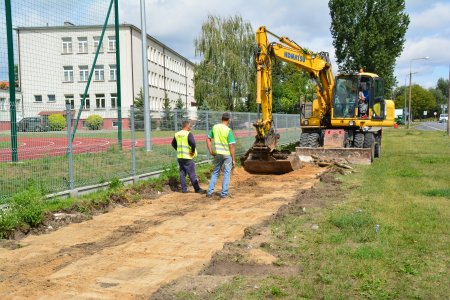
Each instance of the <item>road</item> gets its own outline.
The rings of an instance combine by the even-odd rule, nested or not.
[[[244,229],[268,219],[282,206],[295,199],[301,189],[309,189],[319,181],[318,175],[322,170],[312,166],[305,166],[304,168],[284,175],[250,175],[240,168],[233,170],[231,190],[233,198],[220,201],[192,193],[187,194],[169,193],[156,200],[145,200],[132,207],[121,207],[82,223],[74,223],[51,233],[37,236],[30,236],[20,241],[22,247],[14,250],[0,248],[0,299],[146,299],[162,285],[185,275],[198,273],[208,263],[215,252],[223,248],[224,243],[241,239],[244,234]]]
[[[419,124],[414,126],[414,128],[421,130],[432,131],[446,131],[447,129],[447,123],[431,122],[422,122],[424,123],[419,123]]]

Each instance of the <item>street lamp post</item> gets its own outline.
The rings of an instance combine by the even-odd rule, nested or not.
[[[409,81],[409,95],[408,120],[408,124],[407,128],[410,129],[411,121],[411,90],[412,72],[412,61],[417,60],[427,60],[431,58],[427,56],[428,57],[415,58],[410,60],[410,64]]]

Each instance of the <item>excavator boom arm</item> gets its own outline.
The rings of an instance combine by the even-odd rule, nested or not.
[[[257,132],[257,138],[263,139],[270,134],[272,127],[272,60],[275,58],[293,65],[306,72],[317,82],[318,102],[319,109],[318,116],[322,117],[331,111],[332,93],[334,86],[334,77],[332,71],[331,64],[329,60],[328,53],[323,52],[319,53],[311,53],[286,37],[280,37],[272,33],[263,26],[256,31],[256,40],[258,48],[258,52],[256,56],[257,74],[256,79],[257,83],[256,92],[256,102],[261,110],[261,118],[255,125]],[[274,36],[279,42],[271,43],[268,38],[268,34]],[[272,138],[270,148],[274,147]]]

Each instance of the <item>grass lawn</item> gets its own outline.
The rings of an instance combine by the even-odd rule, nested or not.
[[[193,293],[179,293],[180,297],[190,299],[258,299],[265,298],[312,299],[448,299],[450,291],[450,140],[443,132],[393,130],[385,130],[382,158],[378,159],[370,166],[357,166],[357,173],[339,177],[342,182],[338,199],[332,194],[322,196],[327,204],[308,209],[302,214],[289,212],[270,222],[271,235],[268,247],[262,248],[278,257],[276,265],[299,266],[302,271],[296,276],[276,276],[268,274],[263,277],[235,276],[231,282],[220,286],[212,292],[198,296]],[[319,193],[328,183],[322,183],[316,189]],[[311,224],[319,225],[313,231]]]

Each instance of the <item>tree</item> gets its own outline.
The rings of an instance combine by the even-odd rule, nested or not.
[[[385,94],[390,95],[392,89],[395,85],[396,80],[393,73],[397,57],[400,55],[404,48],[405,36],[406,31],[410,22],[409,17],[405,12],[405,0],[330,0],[329,5],[332,22],[331,29],[339,71],[344,72],[353,72],[357,71],[361,68],[369,72],[373,72],[384,78],[385,84]]]
[[[427,111],[432,112],[436,107],[436,100],[434,96],[430,91],[425,89],[419,85],[415,84],[411,88],[411,107],[412,113],[415,118],[421,118],[423,115],[423,111]],[[404,93],[399,93],[396,99],[396,108],[403,108],[405,97]],[[407,106],[408,108],[409,92],[409,87],[407,87],[407,92],[406,96]]]
[[[168,97],[167,92],[163,100],[163,105],[162,107],[163,111],[163,115],[161,119],[161,129],[164,130],[173,130],[175,126],[174,125],[174,113],[171,106],[170,100]]]
[[[300,98],[303,94],[304,98],[307,94],[309,79],[308,75],[298,69],[294,65],[275,60],[273,66],[272,84],[273,88],[272,94],[273,100],[273,112],[295,113],[299,113],[299,107]]]
[[[135,109],[135,130],[140,130],[140,131],[144,130],[145,126],[144,121],[144,99],[143,90],[141,87],[139,91],[133,102]],[[159,119],[152,117],[151,118],[151,130],[160,130],[160,125]],[[151,113],[150,116],[152,116]]]
[[[201,107],[205,102],[212,110],[225,110],[223,109],[235,110],[235,107],[242,108],[250,108],[254,102],[255,94],[255,76],[254,49],[255,43],[254,33],[249,22],[243,20],[241,16],[235,16],[227,18],[223,18],[218,16],[209,15],[207,21],[203,23],[201,34],[194,42],[196,55],[202,58],[201,62],[196,65],[195,70],[195,97]],[[246,105],[240,105],[240,102],[246,102]]]
[[[446,99],[448,99],[449,93],[449,79],[439,78],[437,84],[436,89],[440,90]]]

